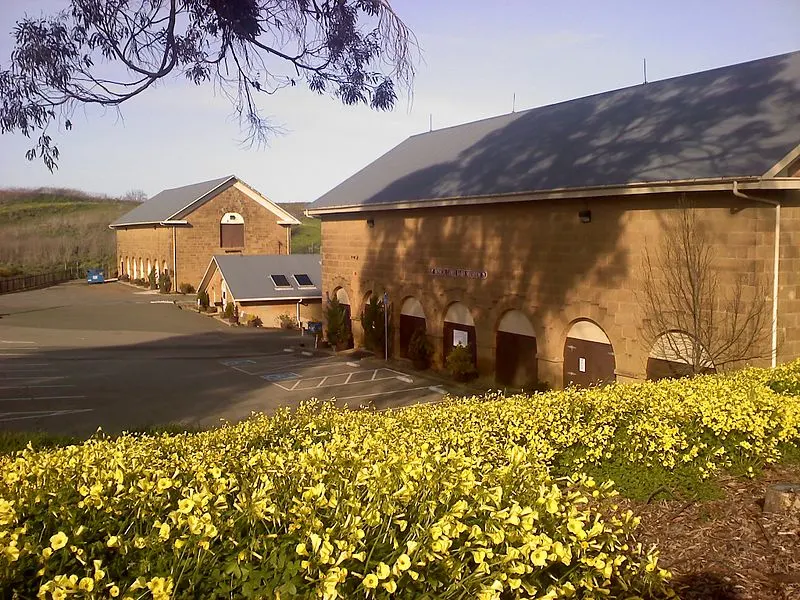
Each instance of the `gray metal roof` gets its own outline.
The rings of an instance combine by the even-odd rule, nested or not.
[[[321,256],[317,254],[292,254],[288,255],[215,255],[212,260],[215,261],[232,295],[237,301],[260,300],[321,299]],[[293,287],[285,289],[276,289],[270,276],[274,274],[286,276]],[[313,288],[299,286],[292,276],[297,274],[307,274],[315,285]]]
[[[315,201],[308,210],[407,202],[648,182],[762,176],[800,143],[800,52],[787,54],[627,88],[412,136]]]
[[[164,190],[141,204],[112,223],[111,227],[134,224],[157,223],[167,220],[179,214],[182,210],[209,193],[229,182],[233,183],[237,180],[235,176],[231,175],[225,177],[175,188]]]

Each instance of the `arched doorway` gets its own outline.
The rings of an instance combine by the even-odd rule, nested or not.
[[[408,348],[414,331],[420,328],[426,330],[426,319],[423,307],[419,301],[413,297],[409,297],[404,300],[401,308],[399,328],[400,344],[400,356],[404,358],[408,356]]]
[[[496,334],[496,380],[499,384],[518,387],[536,383],[538,379],[536,336],[532,325],[526,315],[518,310],[510,310],[504,314],[499,323]]]
[[[345,310],[345,323],[347,328],[350,333],[350,337],[347,347],[352,348],[353,347],[352,326],[352,314],[351,303],[348,295],[344,288],[337,288],[334,294],[336,298]]]
[[[614,352],[610,341],[605,333],[597,324],[587,320],[579,320],[572,325],[567,336],[564,349],[563,378],[564,386],[574,385],[580,387],[614,382],[616,380],[615,369],[616,369]]]
[[[467,306],[459,302],[455,302],[449,306],[445,316],[443,328],[443,358],[446,362],[447,357],[452,349],[457,345],[467,346],[472,350],[473,365],[477,366],[477,346],[476,331],[473,318]]]
[[[677,378],[699,374],[715,373],[716,370],[710,357],[704,348],[696,346],[691,336],[687,333],[679,331],[663,333],[655,342],[648,358],[646,372],[648,380],[657,380],[667,378]],[[697,368],[691,367],[695,362],[699,363]]]

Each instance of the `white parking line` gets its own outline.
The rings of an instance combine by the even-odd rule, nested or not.
[[[5,373],[22,373],[37,372],[41,372],[41,369],[37,367],[23,368],[5,369],[0,366],[0,374]]]
[[[84,395],[64,395],[60,396],[39,396],[41,397],[33,396],[18,397],[8,398],[0,398],[0,402],[11,401],[19,401],[42,400],[53,400],[76,399],[83,399],[87,397]]]
[[[92,412],[94,409],[71,409],[67,410],[43,411],[34,411],[14,412],[0,413],[0,422],[6,422],[32,419],[48,417],[62,416],[72,414],[88,412]]]
[[[29,341],[24,341],[4,340],[0,340],[0,343],[9,344],[31,345],[35,345],[36,343],[37,342]]]
[[[66,376],[47,375],[43,376],[18,376],[4,377],[0,378],[0,379],[5,381],[10,380],[28,380],[32,381],[45,380],[66,379]]]
[[[4,386],[0,386],[0,390],[19,389],[30,389],[53,388],[71,388],[76,386],[71,384],[33,385],[18,384],[16,385]]]
[[[430,390],[432,388],[428,386],[423,386],[421,387],[407,388],[400,390],[393,390],[373,393],[367,394],[356,395],[345,397],[332,397],[338,401],[371,397],[378,396],[382,396],[392,394],[403,393],[412,391],[416,391],[426,389]]]
[[[26,367],[32,367],[30,368],[36,367],[49,366],[49,363],[25,363],[15,362],[13,363],[9,363],[15,365],[13,366]]]
[[[413,379],[409,378],[406,374],[391,369],[383,368],[373,369],[367,370],[355,371],[348,373],[338,373],[326,376],[306,377],[302,377],[293,383],[292,387],[287,387],[276,381],[272,381],[273,384],[281,388],[285,391],[306,391],[318,388],[336,387],[350,385],[366,384],[383,381],[392,380],[398,380],[408,383],[413,383]],[[350,381],[351,376],[365,373],[372,373],[371,378],[357,381]],[[337,383],[327,383],[327,380],[333,377],[343,377],[348,376],[345,381]],[[382,374],[384,372],[389,373],[389,375]]]
[[[322,358],[316,361],[302,360],[291,360],[287,361],[273,362],[263,365],[255,364],[255,371],[249,371],[242,370],[242,372],[246,372],[251,375],[256,375],[260,376],[272,373],[277,373],[284,372],[286,369],[297,366],[303,366],[307,369],[328,368],[335,366],[339,366],[343,363],[332,363],[328,362],[336,357]],[[320,364],[324,362],[326,364]]]

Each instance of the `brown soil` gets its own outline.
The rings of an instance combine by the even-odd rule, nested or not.
[[[800,513],[778,514],[763,513],[762,507],[766,489],[771,484],[781,482],[800,482],[800,465],[774,467],[754,480],[727,478],[721,482],[726,494],[722,500],[699,502],[661,501],[631,507],[642,516],[643,540],[647,545],[656,544],[661,552],[661,566],[673,572],[673,587],[683,600],[800,600]]]

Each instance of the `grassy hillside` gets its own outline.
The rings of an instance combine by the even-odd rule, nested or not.
[[[321,241],[321,220],[304,216],[304,211],[308,207],[308,203],[282,203],[281,207],[301,221],[301,224],[292,228],[292,253],[319,253]]]
[[[14,189],[0,190],[0,277],[41,272],[78,264],[82,267],[100,266],[113,268],[115,260],[115,233],[108,228],[108,224],[134,207],[133,203],[73,190],[42,188],[38,189]],[[286,203],[281,206],[303,222],[292,229],[292,248],[295,253],[320,252],[320,221],[303,216],[307,203]]]
[[[115,241],[114,234],[107,225],[118,217],[133,208],[134,204],[104,197],[90,195],[79,191],[41,188],[0,190],[0,276],[35,273],[78,264],[82,267],[112,265],[115,259]]]

